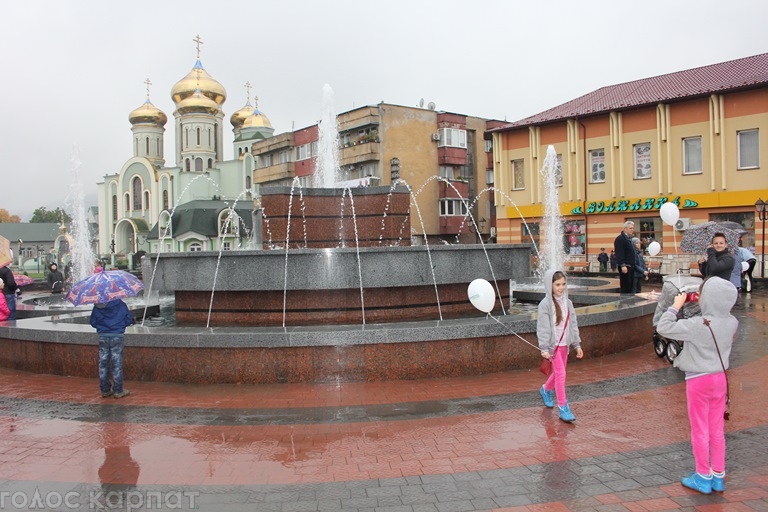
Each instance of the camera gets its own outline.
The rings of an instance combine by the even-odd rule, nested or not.
[[[694,302],[698,302],[699,298],[699,293],[695,292],[690,292],[692,293],[686,293],[685,303]]]

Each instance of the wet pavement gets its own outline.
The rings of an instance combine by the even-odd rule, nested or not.
[[[589,340],[583,340],[587,359],[569,361],[568,397],[577,420],[573,425],[560,422],[555,411],[542,406],[537,390],[544,378],[536,371],[516,371],[473,377],[368,383],[265,385],[190,385],[132,382],[128,373],[126,384],[133,394],[121,400],[101,399],[97,379],[50,376],[0,369],[0,510],[142,510],[435,512],[507,510],[768,510],[768,408],[763,403],[768,382],[768,290],[741,295],[733,313],[742,321],[729,372],[732,400],[731,420],[726,423],[728,449],[726,492],[705,496],[683,488],[678,479],[693,468],[682,374],[654,354],[652,345],[597,359],[589,359]]]

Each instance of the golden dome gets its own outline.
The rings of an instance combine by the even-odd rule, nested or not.
[[[134,110],[129,115],[129,121],[132,125],[141,124],[155,124],[163,127],[167,121],[167,116],[159,109],[152,104],[148,98],[146,102]]]
[[[199,113],[214,115],[219,111],[219,107],[213,100],[208,97],[200,90],[196,90],[192,95],[186,97],[177,103],[177,110],[180,114]]]
[[[202,66],[200,60],[197,60],[195,65],[191,71],[182,79],[173,86],[171,93],[172,99],[177,105],[184,99],[194,94],[196,90],[200,90],[202,94],[209,98],[217,104],[217,106],[221,106],[226,100],[226,92],[223,86],[209,75]]]
[[[262,127],[273,128],[269,120],[263,113],[259,111],[258,107],[255,107],[251,115],[245,119],[242,125],[242,128],[255,127]]]
[[[230,121],[234,129],[243,125],[244,121],[254,112],[254,107],[250,104],[249,100],[244,107],[232,114]]]

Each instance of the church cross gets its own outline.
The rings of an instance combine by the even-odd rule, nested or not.
[[[193,40],[196,44],[197,52],[197,59],[201,58],[200,57],[200,45],[204,43],[198,34]]]
[[[250,91],[252,86],[251,85],[249,81],[247,81],[244,86],[245,86],[247,93],[247,102],[250,102]]]
[[[147,93],[146,91],[147,97],[147,101],[149,101],[150,95],[150,85],[153,85],[148,77],[144,82],[146,85]]]

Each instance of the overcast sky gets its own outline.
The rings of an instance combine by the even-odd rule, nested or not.
[[[151,79],[150,101],[166,113],[166,165],[173,165],[173,105],[170,88],[190,71],[197,57],[193,39],[198,33],[204,41],[200,58],[206,70],[227,89],[224,159],[232,159],[232,133],[228,117],[246,103],[245,81],[250,81],[262,111],[269,117],[278,134],[313,124],[319,119],[323,84],[332,85],[337,113],[380,101],[416,107],[421,99],[436,103],[437,109],[482,117],[514,121],[565,102],[600,87],[768,52],[765,24],[768,17],[767,0],[526,1],[508,0],[459,1],[453,0],[319,1],[313,0],[247,1],[45,1],[4,3],[0,41],[2,63],[0,85],[4,106],[0,132],[3,154],[1,207],[27,221],[40,205],[51,209],[73,203],[71,151],[77,147],[81,164],[78,174],[87,205],[96,205],[96,185],[107,174],[115,174],[132,154],[129,113],[145,101],[145,79]]]

